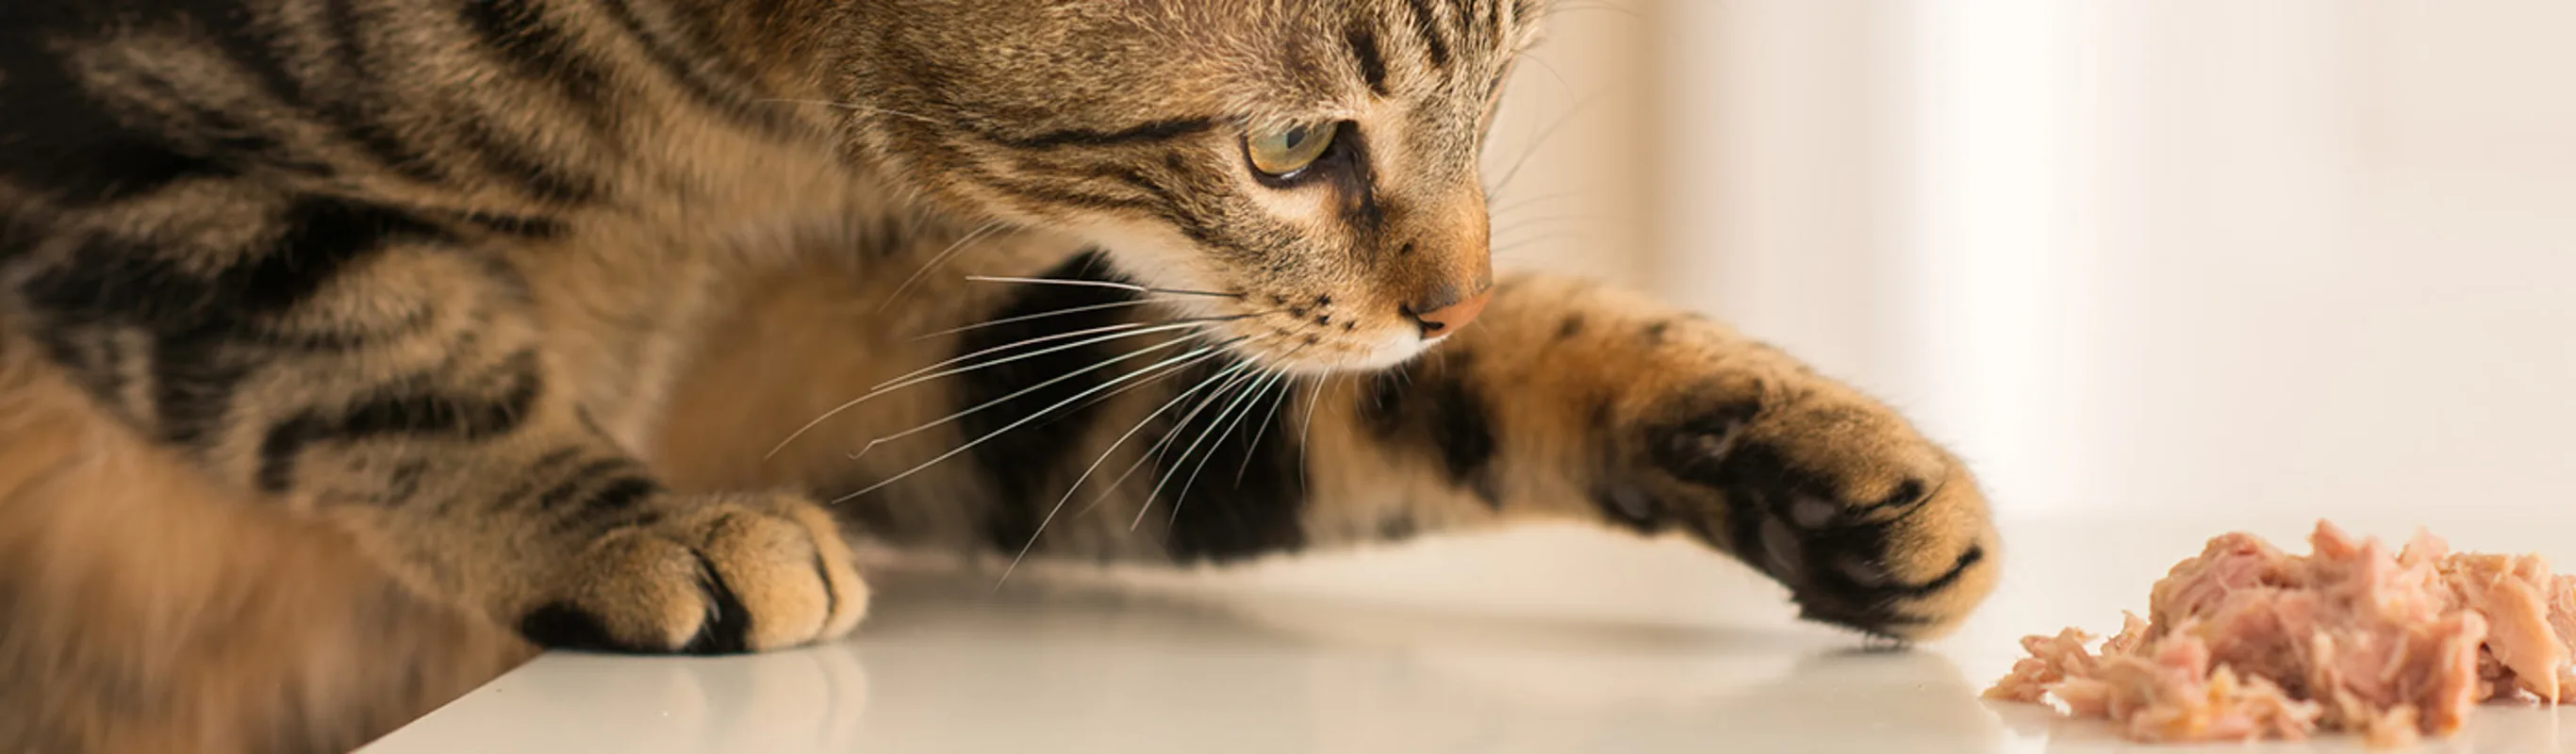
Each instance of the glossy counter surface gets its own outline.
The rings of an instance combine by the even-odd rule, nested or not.
[[[1980,702],[1975,693],[2010,665],[2018,636],[2074,624],[2100,631],[2116,626],[2120,608],[2141,608],[2148,583],[2220,528],[2167,523],[2008,525],[2007,577],[1995,600],[1956,637],[1908,651],[1867,651],[1854,638],[1753,615],[1741,627],[1576,624],[1385,609],[1294,598],[1184,600],[1097,589],[924,587],[884,594],[859,636],[830,646],[750,657],[675,660],[549,654],[374,744],[373,754],[476,751],[760,752],[1311,752],[2124,751],[2098,724],[2055,721],[2041,708]],[[2576,745],[2576,713],[2529,707],[2486,707],[2459,738],[2429,743],[2427,751],[2560,751]],[[2563,523],[2450,523],[2436,530],[2460,549],[2542,552],[2560,564],[2576,564]],[[2304,523],[2284,518],[2248,527],[2297,550]],[[2402,518],[2351,522],[2353,530],[2396,541],[2409,533]],[[2359,750],[2349,738],[2257,750]]]

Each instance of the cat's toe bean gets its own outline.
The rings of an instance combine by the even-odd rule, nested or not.
[[[1845,509],[1835,502],[1812,496],[1801,495],[1796,497],[1790,508],[1790,518],[1797,526],[1807,529],[1820,529],[1834,524],[1841,519]]]

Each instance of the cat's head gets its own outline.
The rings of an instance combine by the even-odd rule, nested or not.
[[[1273,367],[1297,371],[1377,367],[1407,359],[1472,320],[1492,288],[1487,209],[1478,158],[1513,60],[1535,37],[1540,0],[888,0],[870,35],[862,79],[881,89],[850,94],[876,110],[869,148],[887,157],[926,194],[972,212],[1085,237],[1106,248],[1122,274],[1169,293],[1182,310],[1209,320],[1210,337]]]

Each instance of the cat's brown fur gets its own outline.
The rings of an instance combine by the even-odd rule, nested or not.
[[[1903,638],[1944,632],[1991,589],[1998,543],[1968,471],[1889,410],[1713,323],[1569,280],[1492,276],[1478,151],[1511,59],[1534,38],[1539,3],[1517,0],[26,0],[0,5],[0,272],[0,465],[0,570],[0,663],[0,703],[73,691],[35,706],[0,704],[0,748],[339,748],[517,656],[496,625],[550,647],[733,653],[845,635],[867,611],[846,535],[1022,556],[1224,561],[1545,516],[1691,536],[1781,579],[1812,618]],[[1306,168],[1261,173],[1252,144],[1295,125],[1338,129]]]
[[[88,407],[86,396],[48,373],[22,341],[0,339],[0,486],[0,676],[0,751],[183,752],[345,750],[468,689],[529,655],[533,648],[497,627],[404,590],[340,532],[221,488]]]

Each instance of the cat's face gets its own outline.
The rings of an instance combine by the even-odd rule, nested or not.
[[[1005,220],[1070,232],[1098,242],[1132,278],[1207,322],[1211,339],[1274,367],[1302,372],[1383,366],[1407,359],[1472,319],[1491,286],[1487,216],[1477,159],[1512,58],[1534,38],[1539,2],[1525,0],[893,0],[894,4],[944,21],[883,27],[869,80],[898,83],[855,98],[903,115],[880,117],[875,149],[937,198]]]

